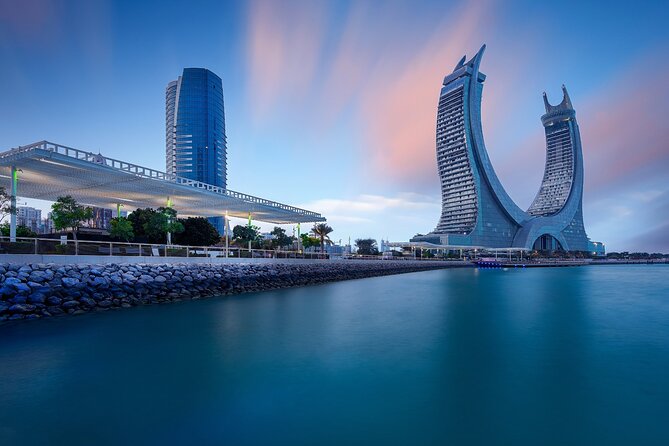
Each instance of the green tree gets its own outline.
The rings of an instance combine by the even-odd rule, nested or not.
[[[146,208],[142,209],[137,209],[128,215],[127,220],[132,224],[135,240],[142,242],[150,242],[144,228],[146,224],[150,221],[152,217],[156,212],[156,210],[151,208]]]
[[[379,253],[376,240],[369,238],[367,239],[356,239],[355,242],[357,249],[358,254],[367,255],[378,255]]]
[[[74,240],[77,240],[77,232],[82,223],[92,217],[93,213],[91,208],[78,204],[76,200],[68,194],[67,196],[59,197],[52,206],[52,218],[56,229],[61,230],[71,228],[73,234]]]
[[[179,219],[179,222],[184,226],[184,231],[175,235],[175,241],[177,244],[194,246],[209,246],[217,244],[221,238],[216,228],[210,223],[208,219],[201,217],[191,217],[184,219]]]
[[[320,240],[307,234],[301,234],[300,236],[301,242],[303,249],[307,249],[311,247],[315,247],[320,246]]]
[[[334,229],[325,223],[319,223],[314,225],[311,231],[320,241],[321,252],[324,252],[326,250],[324,248],[326,243],[331,245],[333,243],[331,239],[330,240],[329,235]]]
[[[111,222],[110,235],[111,238],[128,242],[134,238],[134,233],[133,226],[130,220],[121,216],[116,218],[112,218]]]
[[[19,237],[34,238],[38,236],[38,234],[28,227],[23,225],[19,225],[16,229],[16,236]],[[0,234],[4,236],[10,236],[10,226],[8,222],[3,222],[5,223],[0,224]]]
[[[177,211],[169,207],[161,207],[156,210],[144,224],[143,227],[145,233],[151,243],[160,243],[165,240],[168,233],[177,234],[184,231],[184,225],[177,220]]]
[[[274,236],[271,242],[272,242],[272,248],[280,248],[292,244],[295,239],[291,236],[286,235],[285,229],[278,227],[274,227],[270,234]]]
[[[236,225],[233,229],[233,239],[244,246],[248,245],[249,242],[254,243],[258,243],[260,239],[259,227],[252,225]]]
[[[4,187],[0,186],[0,222],[2,222],[7,216],[11,214],[12,209],[11,202],[11,195],[6,191]]]

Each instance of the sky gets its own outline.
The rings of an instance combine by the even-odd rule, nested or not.
[[[488,45],[480,70],[486,74],[481,117],[488,152],[503,186],[521,208],[528,208],[541,183],[545,159],[542,91],[553,104],[561,101],[561,85],[566,84],[577,114],[582,140],[585,170],[584,219],[589,237],[605,243],[608,251],[669,251],[669,48],[669,6],[663,1],[620,2],[454,1],[203,1],[0,0],[0,150],[47,140],[161,170],[165,168],[165,86],[187,67],[207,67],[223,79],[228,147],[228,188],[320,212],[334,229],[334,241],[368,237],[401,241],[435,228],[441,209],[435,150],[435,116],[441,81],[465,53],[470,58],[484,43]]]

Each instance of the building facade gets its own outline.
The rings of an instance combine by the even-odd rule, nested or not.
[[[227,145],[226,141],[223,91],[221,78],[209,70],[202,68],[185,68],[181,76],[169,83],[166,89],[166,172],[182,177],[225,188],[227,187]],[[220,234],[224,232],[224,217],[214,217],[209,220],[217,227]],[[212,214],[216,214],[218,210],[212,210]]]
[[[16,208],[17,216],[17,226],[24,226],[30,229],[36,233],[43,233],[44,231],[41,214],[42,210],[31,207],[25,206],[21,206]]]
[[[114,212],[110,209],[99,207],[92,207],[92,216],[84,225],[85,227],[98,229],[105,230],[109,230],[111,227],[111,221],[113,217]]]
[[[485,44],[469,62],[463,57],[452,72],[444,78],[438,102],[436,129],[436,155],[441,187],[442,211],[436,228],[428,234],[414,237],[411,241],[453,246],[476,246],[494,248],[515,247],[529,249],[538,248],[588,251],[588,239],[584,229],[582,215],[583,170],[580,138],[574,110],[566,90],[563,85],[564,100],[557,106],[550,105],[544,93],[546,113],[542,118],[546,136],[546,166],[541,188],[527,212],[517,206],[503,188],[492,166],[484,143],[481,120],[481,101],[485,75],[479,71]]]

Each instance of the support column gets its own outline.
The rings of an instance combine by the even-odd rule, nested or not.
[[[227,259],[229,256],[229,226],[228,215],[228,211],[226,210],[224,217],[224,222],[225,242],[226,253],[225,256]]]
[[[297,226],[297,237],[298,249],[298,253],[300,253],[302,252],[301,241],[300,224],[298,221]]]
[[[252,221],[251,212],[249,212],[248,215],[248,224],[249,230],[252,226]],[[249,253],[253,252],[252,251],[252,243],[250,240],[248,244]]]
[[[18,181],[18,171],[15,166],[11,166],[11,188],[10,195],[11,193],[10,204],[10,242],[16,242],[17,216],[17,210],[16,201]]]
[[[171,237],[171,233],[169,232],[167,232],[167,245],[171,245],[172,244]],[[173,207],[172,206],[172,202],[170,198],[171,197],[167,197],[166,207],[169,208]],[[168,223],[171,223],[171,218],[168,218]]]

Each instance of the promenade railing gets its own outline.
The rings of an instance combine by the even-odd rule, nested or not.
[[[450,258],[438,257],[436,256],[431,258],[427,257],[414,257],[410,255],[396,256],[370,255],[349,254],[345,254],[341,256],[342,259],[351,260],[376,260],[391,261],[395,260],[402,261],[434,261],[457,262],[463,262],[467,260],[460,258]]]
[[[5,254],[67,255],[84,256],[135,256],[158,257],[176,257],[189,258],[193,257],[208,258],[265,258],[328,259],[329,255],[325,253],[314,253],[291,250],[279,250],[251,249],[234,246],[193,246],[105,241],[73,240],[65,240],[45,238],[27,238],[17,237],[15,242],[10,241],[10,237],[0,236],[0,255]]]

